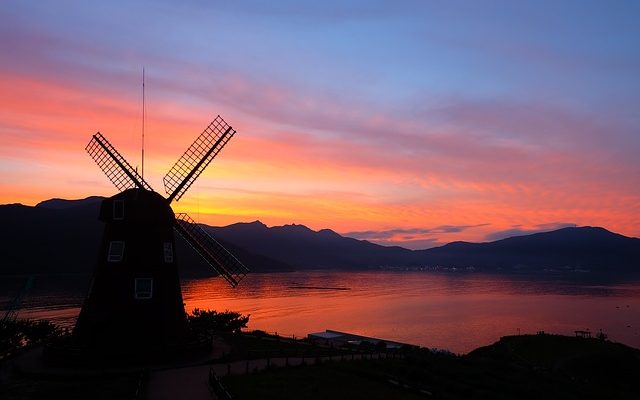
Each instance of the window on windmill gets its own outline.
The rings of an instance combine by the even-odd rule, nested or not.
[[[163,244],[164,262],[167,263],[172,263],[173,261],[173,252],[172,243],[170,242],[164,242]]]
[[[113,219],[116,220],[123,220],[124,218],[124,200],[114,200],[113,203]]]
[[[108,257],[108,262],[121,262],[123,258],[124,253],[125,241],[111,241],[109,246]]]
[[[134,295],[135,299],[151,299],[153,290],[153,278],[135,278],[135,286]]]

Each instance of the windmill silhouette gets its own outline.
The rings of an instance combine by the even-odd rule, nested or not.
[[[84,302],[74,330],[74,337],[79,344],[93,348],[135,350],[179,347],[190,340],[176,263],[174,231],[179,233],[215,271],[235,287],[249,270],[242,263],[184,213],[174,214],[170,203],[179,200],[236,132],[218,115],[177,161],[163,179],[167,198],[154,191],[151,187],[110,143],[101,133],[95,133],[85,149],[120,192],[102,201],[99,217],[106,224],[96,268],[88,294]]]

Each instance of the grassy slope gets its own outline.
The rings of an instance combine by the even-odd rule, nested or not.
[[[237,399],[405,399],[424,398],[449,399],[640,399],[640,350],[611,342],[554,335],[523,335],[503,338],[492,345],[480,348],[464,356],[448,354],[435,354],[425,349],[404,349],[403,358],[328,362],[318,365],[269,369],[263,372],[223,378],[223,383]],[[139,375],[121,375],[88,379],[60,379],[32,376],[14,376],[9,383],[0,378],[0,399],[75,398],[130,398],[135,391]],[[335,355],[337,350],[279,338],[235,335],[228,337],[233,359],[301,354],[330,352]]]
[[[274,369],[266,372],[244,376],[235,376],[227,378],[223,381],[230,392],[238,398],[249,399],[381,399],[405,398],[410,399],[422,399],[425,398],[395,385],[390,384],[387,379],[378,379],[368,374],[368,369],[363,367],[364,362],[333,362],[303,367]]]
[[[640,351],[623,345],[594,339],[583,339],[553,335],[529,336],[507,337],[490,346],[484,347],[462,357],[444,354],[434,354],[424,349],[407,352],[404,359],[335,362],[314,366],[275,369],[243,376],[224,378],[223,382],[231,393],[242,399],[325,399],[426,398],[451,399],[602,399],[640,399]],[[401,385],[407,385],[410,389],[403,389]]]

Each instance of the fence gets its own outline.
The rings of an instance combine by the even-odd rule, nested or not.
[[[381,360],[402,358],[403,356],[394,352],[377,352],[373,353],[344,353],[336,355],[322,356],[280,357],[257,359],[250,359],[224,363],[214,364],[210,367],[209,374],[209,384],[212,390],[219,399],[228,400],[232,400],[232,397],[220,381],[220,377],[253,373],[272,368],[290,367],[320,364],[329,361],[338,361],[373,360]]]
[[[271,357],[259,359],[252,359],[240,360],[232,362],[213,364],[210,369],[212,375],[218,376],[241,375],[261,371],[270,368],[289,367],[320,364],[329,361],[344,361],[367,360],[378,360],[402,358],[402,355],[394,352],[374,352],[372,353],[344,353],[333,355],[317,356]]]

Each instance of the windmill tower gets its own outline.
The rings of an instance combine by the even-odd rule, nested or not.
[[[126,352],[163,350],[179,347],[190,340],[188,332],[176,261],[174,231],[179,233],[204,259],[220,275],[235,287],[248,271],[244,265],[184,213],[174,214],[170,203],[179,200],[236,132],[219,115],[180,157],[163,179],[167,198],[156,192],[98,131],[93,137],[85,149],[120,192],[102,202],[99,217],[106,224],[96,268],[89,292],[84,302],[74,330],[74,337],[77,343],[85,347],[103,349],[104,353],[119,350]]]

